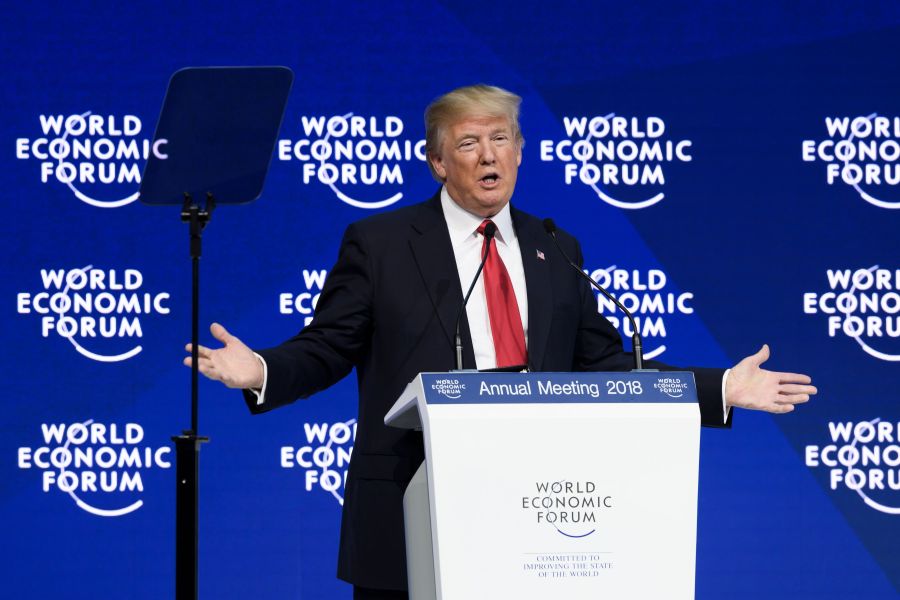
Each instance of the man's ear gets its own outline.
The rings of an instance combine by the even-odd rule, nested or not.
[[[446,170],[443,164],[442,160],[440,156],[436,154],[431,153],[428,155],[428,159],[438,177],[442,179],[446,179]]]

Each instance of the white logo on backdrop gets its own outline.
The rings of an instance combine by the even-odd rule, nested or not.
[[[900,269],[890,270],[874,266],[862,269],[829,269],[826,274],[830,291],[821,293],[811,292],[803,294],[803,309],[805,314],[826,314],[828,336],[833,337],[842,334],[852,339],[870,356],[885,361],[900,361],[900,352],[885,350],[886,346],[900,338]]]
[[[411,139],[404,135],[404,122],[397,116],[366,117],[349,112],[343,115],[301,117],[301,139],[279,139],[277,146],[277,158],[282,161],[300,160],[304,186],[316,181],[326,186],[344,203],[363,209],[379,209],[394,204],[403,197],[402,188],[404,181],[403,168],[411,162],[425,162],[425,141]]]
[[[345,422],[321,423],[304,423],[304,431],[307,444],[299,447],[287,446],[280,447],[280,466],[285,469],[303,468],[305,491],[310,492],[314,489],[319,489],[328,493],[335,498],[339,504],[343,505],[346,480],[356,435],[357,419],[351,419]]]
[[[167,139],[153,141],[141,136],[142,122],[136,115],[97,115],[89,111],[81,114],[66,115],[54,114],[38,116],[41,132],[37,138],[17,138],[16,143],[16,158],[20,160],[38,160],[40,167],[40,181],[45,184],[53,182],[65,185],[77,199],[92,206],[103,208],[115,208],[127,205],[137,200],[142,166],[151,154],[161,159],[167,159],[166,149]]]
[[[327,269],[321,269],[311,270],[302,268],[301,274],[305,291],[299,292],[283,292],[278,295],[278,309],[280,315],[291,315],[298,314],[304,316],[304,327],[312,321],[315,309],[327,276]]]
[[[900,423],[891,423],[877,418],[869,421],[851,422],[828,422],[830,442],[823,446],[807,444],[805,452],[805,463],[809,468],[827,467],[829,472],[829,485],[832,490],[843,488],[854,491],[866,505],[873,509],[887,514],[900,515],[900,443]]]
[[[826,180],[829,186],[839,182],[853,188],[863,200],[877,207],[888,209],[900,209],[900,200],[879,198],[873,190],[875,186],[897,186],[900,180],[900,117],[887,117],[872,113],[866,116],[848,117],[826,117],[825,122],[828,138],[821,140],[803,140],[802,145],[802,159],[806,162],[824,161],[826,168]]]
[[[546,139],[539,142],[540,160],[544,162],[562,162],[564,166],[564,181],[567,186],[577,182],[589,187],[605,203],[624,209],[644,209],[664,200],[665,194],[662,189],[666,182],[664,166],[691,161],[691,140],[666,137],[666,123],[662,118],[654,116],[644,118],[619,116],[611,113],[604,116],[580,117],[564,116],[563,121],[566,137],[562,139]],[[638,199],[626,198],[638,195]]]
[[[57,490],[67,494],[79,508],[91,514],[106,517],[119,517],[135,511],[144,505],[140,496],[144,490],[142,473],[155,468],[167,469],[171,467],[169,460],[170,446],[152,447],[143,443],[145,435],[142,425],[128,422],[124,425],[98,423],[91,419],[81,423],[40,425],[44,445],[36,447],[19,447],[18,452],[18,468],[23,469],[41,469],[42,492]]]
[[[142,346],[135,342],[143,337],[143,319],[152,315],[169,315],[170,293],[142,291],[144,276],[138,269],[104,270],[88,265],[82,268],[68,269],[42,269],[40,275],[43,290],[38,292],[20,292],[17,296],[17,312],[22,315],[35,313],[40,315],[42,337],[47,338],[54,333],[69,341],[78,353],[92,360],[103,362],[117,362],[129,359],[141,352]],[[111,351],[109,340],[121,340],[129,342],[130,348],[123,351]],[[91,349],[92,346],[102,346],[103,350]]]
[[[664,271],[657,269],[640,270],[636,269],[629,270],[612,265],[608,267],[585,272],[593,279],[617,298],[634,316],[637,327],[645,342],[659,344],[654,348],[647,348],[643,357],[651,360],[668,350],[664,342],[667,337],[666,319],[675,315],[690,315],[695,312],[691,304],[695,295],[691,292],[676,292],[668,283],[668,277]],[[609,299],[599,292],[595,292],[599,311],[625,336],[629,338],[634,334],[630,321]]]

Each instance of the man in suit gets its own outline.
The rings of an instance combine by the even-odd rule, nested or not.
[[[211,333],[225,345],[220,349],[199,348],[199,369],[207,376],[244,391],[249,410],[261,413],[325,389],[356,368],[359,387],[358,429],[345,491],[338,576],[354,584],[354,598],[405,598],[406,579],[402,516],[402,493],[424,456],[421,435],[384,426],[383,417],[408,382],[420,372],[453,370],[455,321],[467,289],[486,250],[489,261],[462,318],[463,367],[481,369],[523,364],[536,371],[629,370],[633,364],[614,328],[598,313],[593,293],[557,252],[538,219],[510,206],[524,142],[518,124],[519,97],[499,88],[479,85],[454,90],[433,102],[426,111],[426,147],[430,170],[443,187],[427,202],[386,212],[350,225],[318,302],[315,318],[304,330],[278,347],[254,353],[217,323]],[[732,406],[787,412],[816,392],[806,375],[769,372],[758,367],[769,355],[765,347],[730,370],[695,369],[703,424],[729,427]],[[581,264],[581,250],[575,239],[561,231],[558,239],[568,254]],[[488,219],[497,227],[494,240],[486,240],[483,231]]]

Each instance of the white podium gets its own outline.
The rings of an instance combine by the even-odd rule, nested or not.
[[[684,600],[694,598],[700,419],[693,374],[682,372],[586,373],[422,373],[411,382],[386,416],[386,425],[423,430],[426,460],[410,484],[404,501],[410,595],[413,600],[536,599],[651,599]]]

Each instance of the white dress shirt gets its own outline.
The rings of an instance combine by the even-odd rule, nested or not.
[[[482,252],[484,236],[476,233],[484,218],[468,212],[453,201],[444,186],[441,191],[441,203],[455,258],[462,291],[464,295],[472,283],[483,256]],[[526,349],[528,337],[528,306],[526,282],[519,244],[511,219],[509,203],[491,219],[497,228],[491,253],[497,251],[509,274],[513,287],[525,335]],[[475,355],[476,366],[479,370],[495,368],[497,363],[484,286],[484,273],[482,272],[465,307]]]

